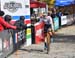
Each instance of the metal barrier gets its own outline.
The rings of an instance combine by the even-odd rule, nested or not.
[[[73,14],[74,22],[75,20],[75,14]]]
[[[6,56],[13,52],[13,40],[12,35],[10,31],[11,30],[5,30],[1,32],[0,33],[0,58],[3,58],[8,57]]]
[[[14,30],[13,33],[13,38],[14,50],[16,50],[21,47],[21,45],[26,43],[26,39],[25,36],[26,38],[25,34],[25,30],[24,29],[22,30]]]
[[[31,39],[30,41],[31,35],[30,37],[31,33],[31,29],[29,28],[26,29],[28,30],[21,29],[23,30],[10,30],[12,29],[2,31],[1,33],[0,31],[0,58],[5,58],[6,57],[13,52],[22,46],[23,44],[27,46],[27,45],[31,44]],[[12,31],[12,32],[11,33],[11,31]]]
[[[73,15],[68,15],[67,18],[67,25],[69,25],[73,24],[75,20],[74,19]]]
[[[61,16],[61,26],[66,25],[70,25],[74,23],[75,21],[75,15],[74,14],[72,15]]]
[[[67,16],[61,16],[61,26],[68,24],[67,23]],[[60,22],[59,21],[59,23],[60,23]]]

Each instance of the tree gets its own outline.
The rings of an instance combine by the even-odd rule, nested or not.
[[[55,0],[39,0],[37,1],[44,2],[48,5],[49,8],[54,6]]]

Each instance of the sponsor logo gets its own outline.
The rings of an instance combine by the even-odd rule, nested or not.
[[[12,12],[16,12],[19,8],[22,8],[22,4],[21,3],[17,3],[13,1],[9,2],[6,2],[4,5],[4,9],[7,9],[8,11],[14,13]]]

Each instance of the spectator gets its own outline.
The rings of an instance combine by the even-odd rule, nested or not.
[[[59,28],[61,28],[61,19],[62,13],[60,9],[58,13],[57,12],[57,16],[59,19]]]
[[[20,16],[20,27],[21,25],[23,29],[26,29],[27,27],[25,23],[24,24],[25,17],[24,16]]]
[[[31,16],[32,17],[33,17],[34,22],[37,22],[37,19],[38,15],[36,11],[35,10]]]
[[[56,17],[56,9],[54,8],[53,7],[51,17],[54,18]]]
[[[26,29],[27,27],[25,23],[24,25],[24,21],[25,17],[24,16],[20,16],[20,19],[16,21],[14,25],[16,25],[16,26],[21,28],[19,29]]]
[[[11,19],[11,16],[9,15],[5,15],[4,19],[5,19],[6,22],[10,23]]]
[[[5,27],[6,28],[14,29],[18,29],[17,28],[16,26],[13,26],[7,22],[6,22],[2,16],[4,15],[4,12],[0,10],[0,31],[3,31]]]
[[[43,13],[39,13],[39,19],[38,17],[40,23],[41,22],[43,21]]]
[[[38,16],[36,11],[35,10],[31,16],[35,18]]]

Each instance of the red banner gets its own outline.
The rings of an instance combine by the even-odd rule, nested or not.
[[[37,44],[43,41],[44,39],[44,23],[43,22],[39,22],[35,24],[35,43]]]

